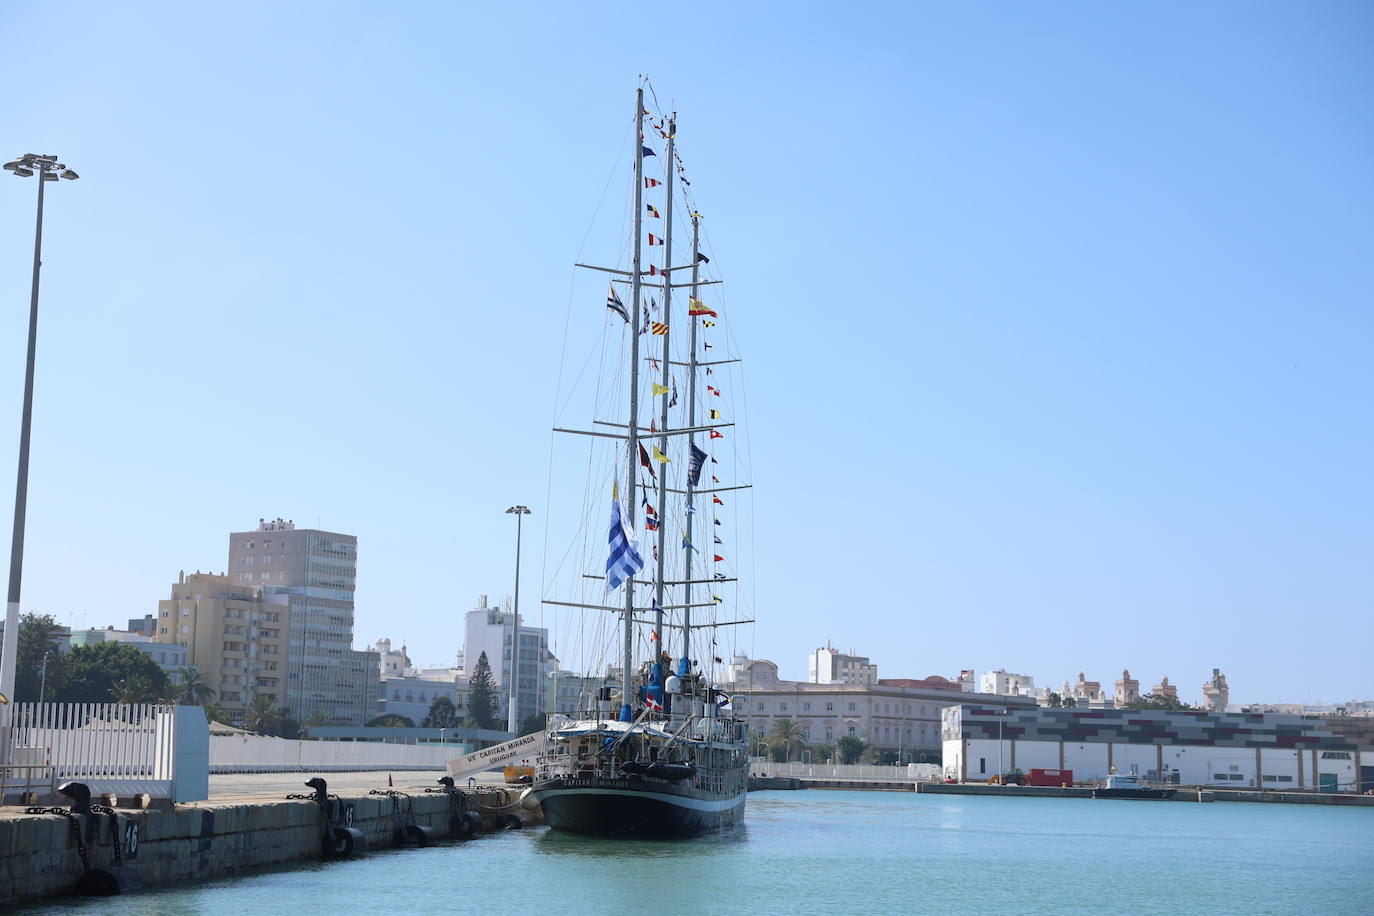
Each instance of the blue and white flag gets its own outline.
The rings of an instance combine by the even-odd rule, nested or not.
[[[607,307],[622,317],[626,323],[630,322],[629,316],[612,283],[609,287],[607,303]]]
[[[609,551],[606,566],[606,592],[613,591],[642,568],[644,563],[634,531],[627,524],[618,499],[618,483],[613,485],[613,496],[609,535]]]
[[[695,487],[699,484],[701,472],[706,458],[708,457],[706,452],[698,447],[693,443],[690,447],[690,451],[688,481],[690,486]]]

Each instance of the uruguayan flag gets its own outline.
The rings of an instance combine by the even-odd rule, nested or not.
[[[613,284],[610,284],[608,293],[607,304],[608,309],[621,316],[628,325],[630,320],[628,312],[619,297],[615,289]]]
[[[639,571],[643,566],[643,559],[640,553],[639,544],[633,531],[626,523],[618,497],[618,484],[613,489],[613,497],[609,535],[609,551],[606,567],[606,591],[610,592],[617,588],[627,579]]]

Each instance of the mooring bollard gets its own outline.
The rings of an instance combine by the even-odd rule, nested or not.
[[[332,796],[327,792],[327,781],[319,777],[313,777],[304,784],[314,790],[313,795],[288,794],[287,799],[313,799],[318,804],[321,814],[321,826],[322,852],[325,858],[345,858],[366,852],[366,837],[361,831],[348,824],[335,824],[340,806],[337,796]]]
[[[60,795],[71,799],[71,809],[35,807],[26,808],[27,814],[54,814],[67,818],[82,867],[82,873],[75,884],[75,893],[88,896],[110,896],[134,893],[142,890],[143,884],[139,873],[123,863],[123,842],[117,813],[109,806],[92,806],[90,802],[91,791],[87,785],[75,781],[62,784],[57,790]],[[109,815],[113,864],[99,868],[92,867],[90,850],[86,840],[98,841],[99,824],[94,815],[103,813]]]
[[[455,838],[464,840],[473,838],[481,832],[481,819],[478,813],[470,809],[470,802],[466,794],[456,788],[453,778],[449,776],[443,776],[438,781],[443,788],[436,790],[427,789],[426,791],[441,791],[448,796],[450,801],[449,822],[450,835]]]

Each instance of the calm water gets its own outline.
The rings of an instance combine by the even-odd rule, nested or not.
[[[797,914],[963,912],[1030,914],[1071,912],[1160,913],[1374,913],[1374,809],[1248,804],[1198,804],[801,791],[751,793],[746,826],[728,836],[685,842],[632,842],[573,837],[543,829],[494,835],[463,845],[379,852],[351,862],[313,865],[124,898],[63,902],[42,907],[43,913],[157,916],[335,913],[348,914],[530,913]]]

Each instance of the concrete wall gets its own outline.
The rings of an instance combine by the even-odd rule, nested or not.
[[[212,735],[210,739],[210,771],[216,773],[239,772],[266,772],[308,770],[355,770],[412,768],[419,769],[442,769],[449,759],[461,755],[461,749],[443,746],[386,744],[378,742],[306,741],[258,736]]]
[[[181,805],[170,811],[118,810],[120,836],[127,837],[130,826],[138,830],[138,846],[132,857],[126,850],[124,863],[135,868],[147,886],[186,881],[204,881],[267,866],[321,858],[322,815],[316,802],[303,800],[265,800],[257,803]],[[83,870],[67,819],[58,815],[0,815],[0,912],[25,901],[69,893]],[[430,826],[439,838],[448,836],[452,801],[443,794],[414,794],[394,799],[384,796],[344,797],[339,803],[352,808],[352,824],[366,835],[369,850],[397,845],[395,833],[398,822]],[[519,790],[494,788],[467,792],[488,829],[500,829]],[[90,844],[93,867],[105,867],[113,863],[109,817],[98,816],[96,840]]]

